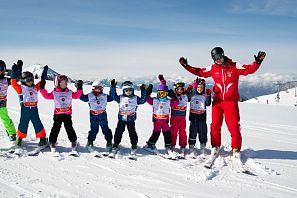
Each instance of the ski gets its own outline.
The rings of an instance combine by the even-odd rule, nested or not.
[[[40,146],[39,146],[32,151],[26,153],[27,156],[36,156],[43,150],[49,146],[47,143],[46,145]]]
[[[232,157],[233,159],[232,158],[233,163],[235,163],[241,173],[242,173],[253,176],[257,176],[257,175],[250,171],[245,164],[243,164],[240,158],[236,157]]]
[[[215,161],[219,155],[221,149],[220,148],[216,150],[214,150],[211,154],[211,158],[207,161],[205,162],[204,167],[208,169],[211,169]]]
[[[118,148],[113,148],[112,150],[108,155],[109,158],[115,159],[115,157],[119,150]]]
[[[87,149],[93,157],[101,158],[102,156],[102,154],[95,150],[93,147],[89,146],[88,145]]]
[[[75,150],[73,150],[69,152],[69,156],[78,157],[79,157],[79,153]]]
[[[171,155],[168,151],[168,154],[164,154],[160,153],[156,148],[156,150],[152,150],[144,146],[142,149],[148,152],[158,156],[162,158],[172,160],[176,160],[178,159],[176,155],[172,154]]]

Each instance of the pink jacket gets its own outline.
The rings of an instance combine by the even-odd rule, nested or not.
[[[49,92],[45,89],[40,90],[40,92],[45,99],[53,100],[55,99],[54,94],[53,92],[55,91],[58,92],[63,92],[61,88],[53,88],[55,89],[52,92],[48,93]],[[72,105],[71,107],[66,109],[65,107],[61,112],[61,108],[56,108],[55,106],[54,114],[72,114]],[[79,99],[82,93],[82,90],[77,90],[77,92],[72,92],[72,99]],[[66,88],[65,92],[67,92],[72,91],[67,88]]]

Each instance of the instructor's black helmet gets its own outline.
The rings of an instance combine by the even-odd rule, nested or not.
[[[222,48],[220,47],[216,47],[212,49],[211,52],[211,56],[214,61],[215,61],[223,57],[224,57],[224,52]]]
[[[29,82],[34,81],[34,77],[32,73],[28,71],[24,71],[26,72],[22,72],[20,80],[22,84],[26,84],[26,82]]]

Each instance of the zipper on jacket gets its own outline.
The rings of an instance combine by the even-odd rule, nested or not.
[[[223,88],[223,99],[224,101],[225,89],[225,77],[224,72],[222,67],[222,74]]]

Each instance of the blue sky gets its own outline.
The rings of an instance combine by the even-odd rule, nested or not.
[[[101,77],[116,76],[152,75],[160,73],[186,75],[185,71],[179,67],[177,60],[181,56],[187,57],[191,65],[202,66],[209,66],[212,62],[209,54],[211,49],[216,46],[222,46],[225,50],[225,54],[236,61],[242,63],[250,63],[253,59],[253,55],[260,50],[267,51],[267,58],[258,73],[270,72],[275,73],[297,73],[297,69],[294,65],[297,61],[297,0],[253,0],[249,1],[231,0],[227,1],[219,0],[202,1],[196,0],[115,0],[104,1],[98,0],[54,0],[50,1],[36,0],[0,0],[0,45],[1,43],[0,58],[6,61],[8,65],[19,59],[23,59],[25,64],[30,65],[38,63],[51,65],[57,71],[74,75],[81,74],[81,70],[84,69],[84,76],[97,75]]]

